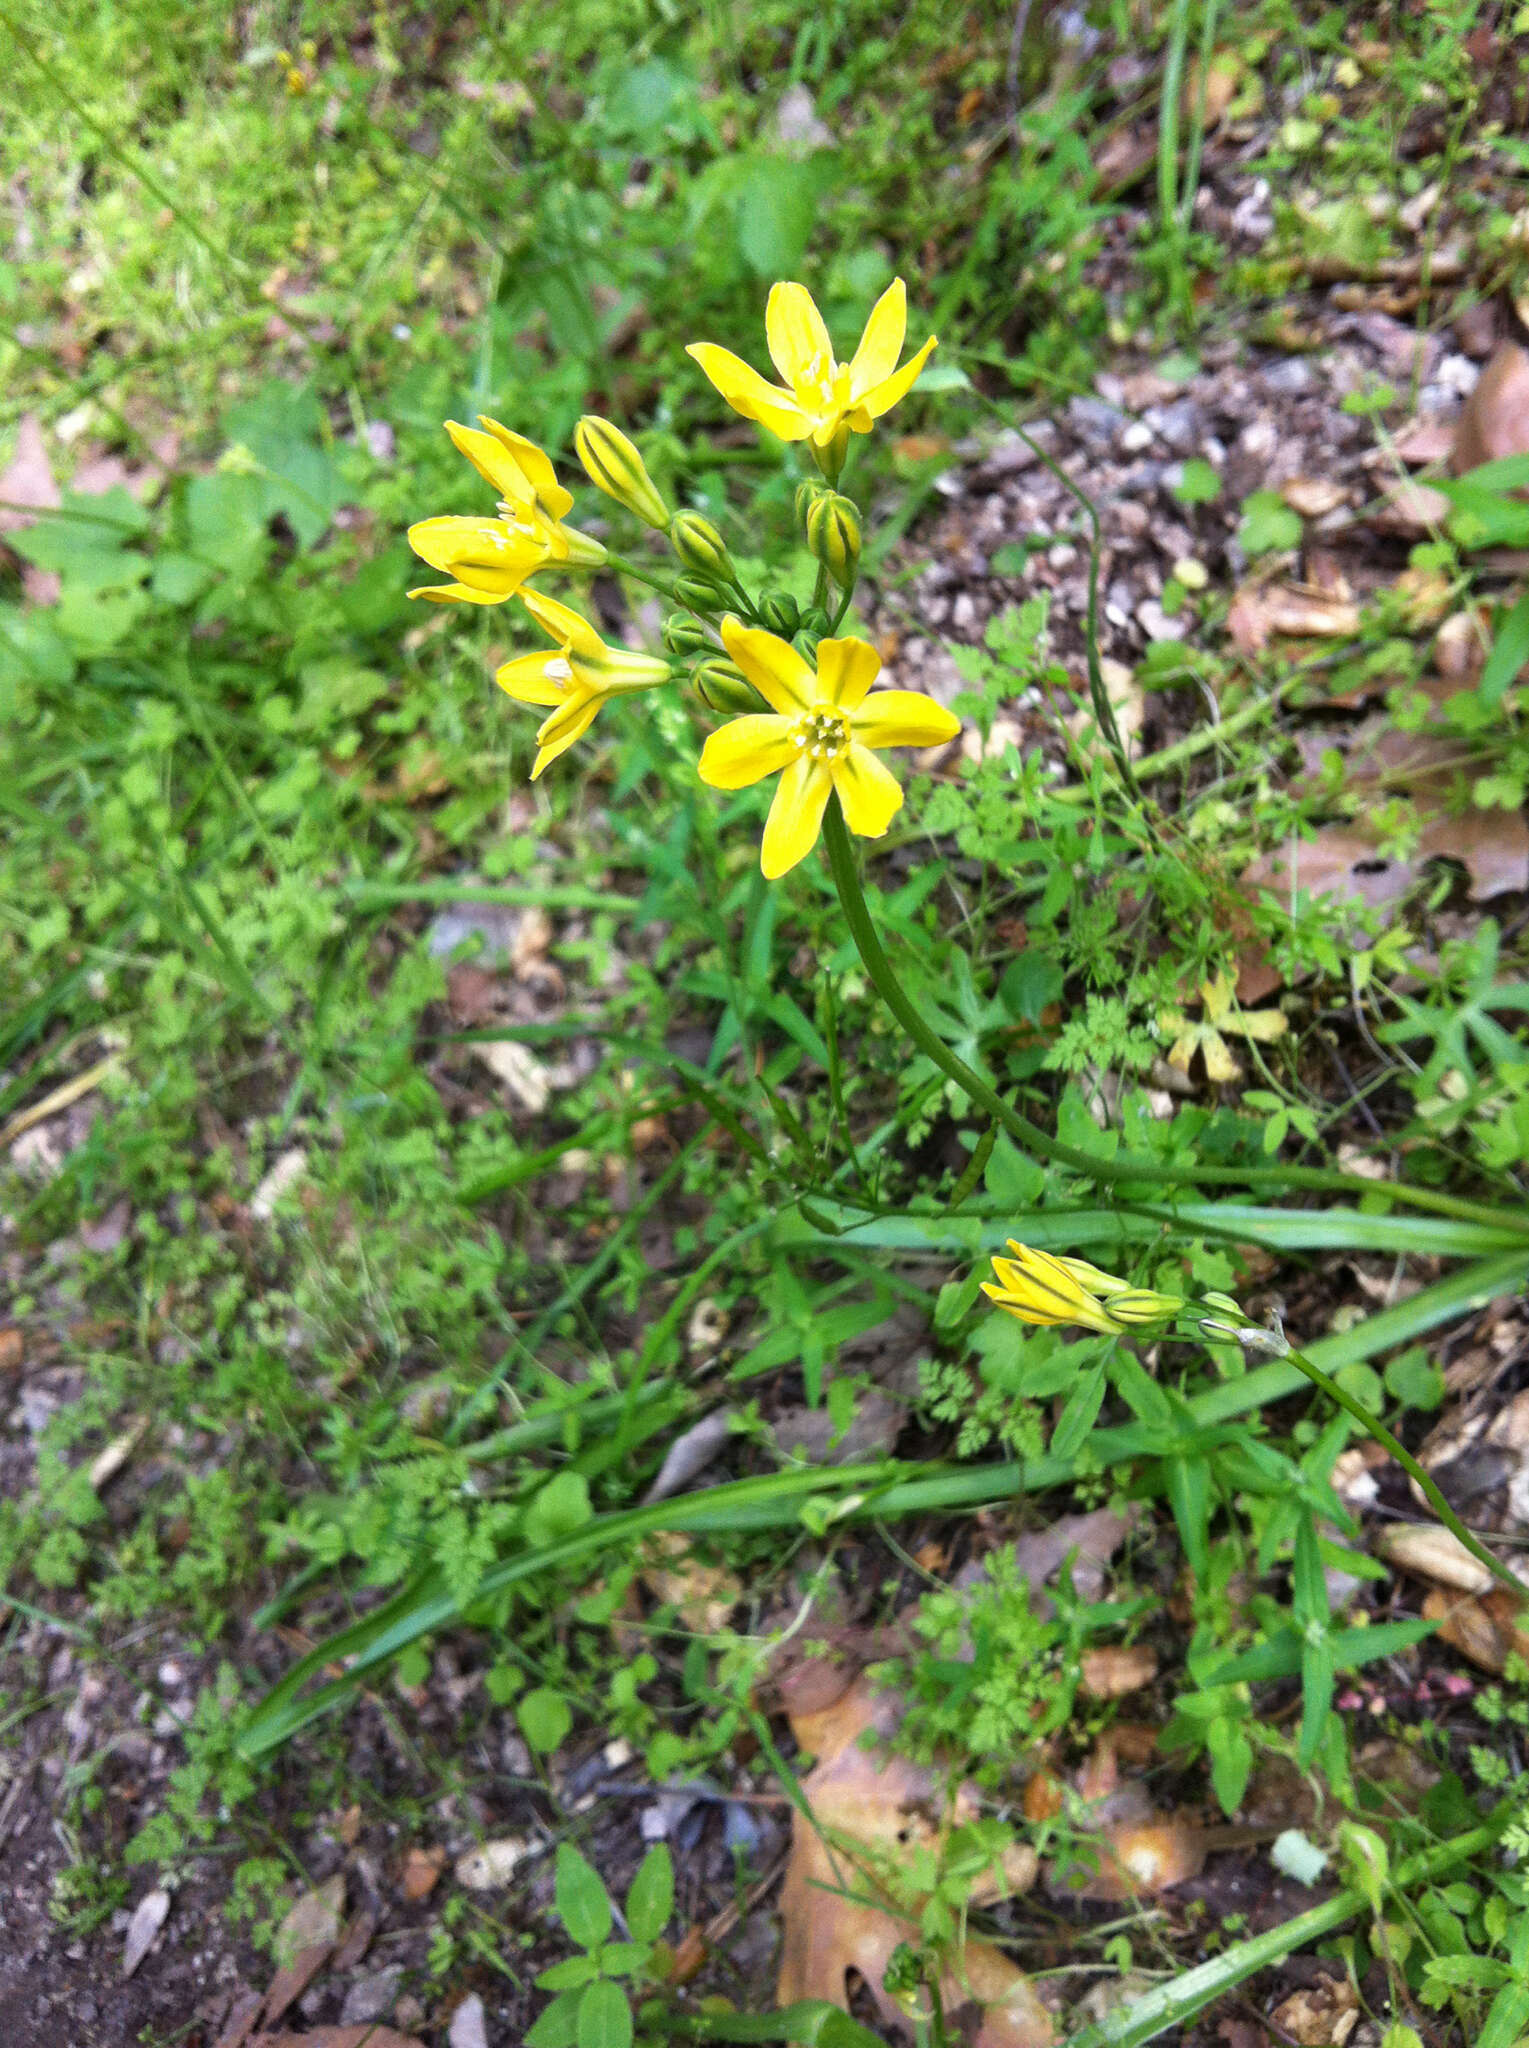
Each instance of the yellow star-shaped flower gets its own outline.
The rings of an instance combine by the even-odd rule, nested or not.
[[[810,439],[816,449],[827,449],[844,429],[865,433],[911,389],[937,342],[932,336],[901,368],[897,367],[906,334],[906,288],[898,277],[877,302],[870,315],[857,350],[848,365],[836,361],[829,332],[810,293],[800,283],[778,282],[770,290],[766,312],[768,350],[785,388],[771,385],[745,361],[722,347],[701,341],[687,350],[726,401],[739,412],[788,442]]]
[[[408,596],[440,603],[497,604],[516,594],[527,577],[549,564],[573,568],[597,566],[607,558],[603,545],[561,523],[574,499],[558,481],[550,458],[533,442],[483,415],[480,430],[449,421],[445,425],[456,447],[500,494],[500,517],[440,516],[417,523],[408,530],[409,545],[432,567],[455,579],[448,584],[411,589]]]
[[[549,763],[574,744],[586,732],[603,705],[612,698],[667,682],[671,672],[668,661],[607,645],[584,618],[569,607],[536,592],[522,591],[519,597],[537,623],[557,645],[553,654],[530,654],[514,658],[497,669],[495,681],[516,701],[554,708],[537,732],[538,748],[531,779],[537,779]]]
[[[748,787],[777,772],[781,776],[762,837],[761,868],[767,879],[778,878],[800,862],[815,844],[830,793],[838,796],[848,828],[860,836],[881,837],[904,800],[899,784],[872,749],[896,746],[931,746],[955,737],[960,721],[926,694],[902,690],[870,691],[881,665],[874,647],[859,638],[825,639],[818,644],[816,671],[788,641],[728,616],[720,628],[726,651],[773,711],[742,716],[709,735],[698,769],[702,781],[720,790]]]

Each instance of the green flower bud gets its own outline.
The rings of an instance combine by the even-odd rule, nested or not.
[[[861,550],[861,535],[858,509],[851,500],[837,493],[825,493],[811,507],[806,520],[806,540],[809,551],[828,571],[831,578],[845,591],[854,584]]]
[[[739,714],[758,713],[763,701],[736,664],[721,656],[713,656],[697,664],[692,673],[692,681],[702,699],[711,709],[721,712]]]
[[[799,623],[799,631],[812,635],[819,638],[827,634],[831,622],[827,612],[822,606],[812,606],[803,611]]]
[[[667,617],[662,630],[663,643],[668,651],[682,657],[708,652],[714,645],[712,638],[703,622],[689,613],[677,612]]]
[[[727,603],[727,597],[717,584],[701,576],[685,574],[677,578],[673,586],[673,595],[677,601],[693,611],[708,615],[718,613]]]
[[[796,632],[800,624],[800,609],[795,599],[787,592],[768,594],[760,601],[758,615],[761,623],[770,631],[788,639]]]
[[[817,631],[803,631],[797,637],[800,650],[809,662],[815,663],[820,642],[825,635]]]
[[[579,421],[574,434],[575,451],[588,477],[600,490],[653,527],[666,528],[671,514],[650,478],[637,447],[613,424],[595,415],[586,415]]]
[[[828,494],[827,488],[820,480],[808,478],[798,485],[794,497],[794,507],[797,524],[805,534],[807,520],[812,507],[819,499]]]
[[[734,567],[722,538],[713,524],[701,515],[692,511],[682,511],[674,516],[669,525],[669,537],[672,547],[687,571],[716,583],[730,583],[735,577]]]
[[[831,485],[836,483],[844,465],[848,450],[850,431],[847,421],[842,421],[827,446],[819,446],[815,440],[810,444],[813,456],[824,476]]]

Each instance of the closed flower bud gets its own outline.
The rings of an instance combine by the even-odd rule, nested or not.
[[[595,415],[586,415],[579,421],[574,434],[575,449],[586,474],[600,490],[651,526],[664,529],[670,523],[669,511],[651,479],[636,447],[615,425]]]
[[[797,637],[800,650],[808,662],[815,665],[820,643],[825,634],[815,630],[802,630]]]
[[[821,637],[827,634],[830,622],[827,611],[822,606],[813,606],[803,610],[799,623],[799,630]]]
[[[697,664],[691,679],[703,701],[712,709],[722,713],[746,715],[759,712],[763,701],[736,664],[722,656],[713,656]]]
[[[806,523],[806,540],[809,551],[827,570],[831,578],[844,590],[848,590],[855,580],[861,549],[861,535],[858,509],[848,498],[836,493],[826,493],[810,508]]]
[[[794,497],[794,508],[798,526],[805,532],[808,516],[814,504],[821,498],[829,494],[827,486],[817,479],[806,479],[798,485]]]
[[[691,574],[684,574],[677,578],[673,586],[673,594],[677,601],[692,610],[704,614],[715,614],[725,606],[727,599],[722,589],[714,582],[702,576]]]
[[[708,652],[715,644],[703,622],[689,613],[677,612],[667,617],[662,630],[663,645],[671,652],[682,657]]]
[[[789,639],[797,630],[801,622],[800,609],[795,598],[788,593],[770,593],[761,601],[758,614],[762,624],[771,631]]]
[[[837,482],[847,455],[850,429],[847,421],[841,421],[829,442],[820,445],[815,438],[811,443],[812,454],[823,474],[830,484]]]
[[[687,571],[716,583],[729,583],[735,579],[735,570],[722,537],[711,522],[693,511],[682,511],[674,516],[669,525],[669,537],[672,547]]]

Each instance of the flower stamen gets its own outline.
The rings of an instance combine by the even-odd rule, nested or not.
[[[844,715],[836,709],[818,707],[804,715],[795,723],[790,736],[792,745],[811,758],[828,761],[838,760],[849,747],[849,729]]]

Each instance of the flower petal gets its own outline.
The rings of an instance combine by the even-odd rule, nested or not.
[[[585,734],[605,700],[601,695],[595,694],[581,700],[575,700],[543,724],[538,733],[539,750],[531,774],[531,781],[537,779],[548,765]]]
[[[606,654],[605,645],[595,628],[580,614],[568,606],[539,592],[524,589],[520,593],[521,601],[539,626],[552,638],[588,659],[599,660]]]
[[[761,849],[761,870],[767,879],[775,880],[795,866],[810,852],[818,836],[832,781],[827,764],[799,757],[791,761],[781,776],[765,827]]]
[[[700,779],[709,786],[721,789],[736,789],[749,786],[787,767],[800,753],[790,742],[790,720],[773,714],[751,714],[737,718],[710,734],[704,745],[698,768]]]
[[[516,457],[495,435],[448,420],[445,427],[456,448],[503,498],[528,507],[535,502],[535,489]]]
[[[446,585],[417,587],[405,593],[411,599],[422,598],[440,604],[464,602],[483,605],[493,605],[506,602],[513,593],[480,591],[455,582]]]
[[[960,731],[960,719],[926,694],[906,690],[891,689],[871,692],[849,716],[853,738],[866,747],[883,748],[891,746],[931,746],[954,738]]]
[[[852,397],[857,404],[862,396],[890,377],[895,370],[906,334],[906,288],[900,276],[883,293],[872,310],[850,366],[850,385]]]
[[[819,643],[816,656],[818,681],[822,695],[829,702],[843,710],[853,710],[860,705],[881,670],[881,660],[874,647],[863,639],[848,637],[841,639],[826,638]]]
[[[536,653],[517,657],[501,665],[495,672],[495,681],[500,688],[517,701],[534,705],[554,707],[562,704],[569,695],[569,680],[549,676],[546,671],[559,657]]]
[[[416,523],[407,530],[410,547],[433,567],[472,587],[502,597],[513,594],[523,579],[546,560],[546,551],[533,534],[512,529],[503,522],[482,518],[443,516]]]
[[[813,425],[789,393],[772,386],[738,356],[712,343],[689,344],[687,350],[726,401],[737,411],[760,424],[785,441],[792,442],[806,438]]]
[[[799,283],[779,282],[772,286],[766,306],[766,329],[769,352],[778,374],[794,390],[821,381],[833,365],[832,340],[811,294]]]
[[[786,641],[763,629],[744,627],[730,615],[721,621],[720,630],[725,649],[774,710],[786,717],[796,717],[819,700],[820,691],[815,673],[800,653]]]
[[[903,792],[895,777],[880,759],[863,746],[852,744],[832,765],[832,778],[849,830],[857,835],[872,838],[881,837],[903,803]]]
[[[573,507],[573,496],[558,481],[551,460],[537,444],[486,416],[479,415],[480,426],[503,446],[517,464],[539,503],[553,519],[562,519]]]
[[[904,397],[916,381],[937,343],[937,337],[930,337],[916,354],[896,372],[868,391],[857,393],[858,402],[874,419],[882,416]]]

